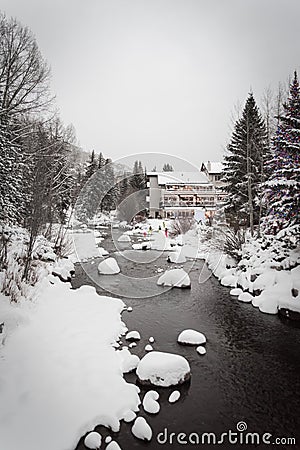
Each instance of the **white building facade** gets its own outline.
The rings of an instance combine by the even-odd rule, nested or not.
[[[149,194],[147,198],[149,206],[149,214],[151,217],[174,218],[181,218],[204,217],[204,214],[208,215],[212,215],[217,206],[217,191],[214,184],[204,172],[199,171],[197,172],[151,172],[147,173]]]

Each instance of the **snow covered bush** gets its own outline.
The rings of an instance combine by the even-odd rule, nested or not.
[[[18,227],[12,227],[4,225],[0,227],[0,291],[11,298],[12,301],[18,301],[23,297],[30,298],[33,291],[33,286],[47,274],[49,273],[51,262],[55,261],[56,257],[51,243],[42,236],[38,236],[33,247],[31,254],[28,274],[25,280],[24,274],[25,262],[28,257],[29,235],[25,229]]]

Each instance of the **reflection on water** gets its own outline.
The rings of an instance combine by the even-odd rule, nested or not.
[[[139,264],[116,254],[123,275],[132,275],[138,278],[153,276],[143,291],[142,298],[125,299],[126,304],[133,307],[133,313],[123,312],[123,318],[129,329],[137,329],[143,337],[131,353],[144,356],[144,348],[150,336],[155,336],[154,349],[181,354],[187,358],[191,366],[192,376],[190,384],[179,387],[181,398],[176,404],[169,404],[168,398],[173,389],[159,388],[161,409],[160,414],[153,416],[142,411],[141,415],[146,417],[153,430],[153,440],[149,443],[144,443],[132,437],[130,425],[123,423],[119,433],[109,433],[117,439],[123,450],[144,448],[155,449],[178,449],[183,447],[177,443],[162,445],[157,443],[155,436],[167,426],[169,432],[200,433],[206,432],[223,433],[230,429],[235,431],[237,422],[246,421],[249,432],[270,433],[274,436],[296,437],[298,444],[289,448],[300,448],[300,429],[299,425],[300,407],[300,329],[286,324],[276,316],[264,315],[248,304],[240,303],[229,295],[229,289],[224,287],[212,276],[203,283],[199,283],[199,275],[203,266],[203,261],[197,261],[190,272],[192,290],[168,289],[156,287],[157,267],[168,268],[165,254],[149,264]],[[195,348],[177,345],[177,336],[184,328],[195,328],[207,336],[207,354],[203,356],[198,355]],[[84,270],[78,265],[73,287],[92,283]],[[122,292],[131,292],[130,278],[122,280]],[[108,277],[105,282],[117,287],[118,276]],[[90,271],[97,277],[97,264],[88,263]],[[137,382],[134,373],[125,376],[128,382]],[[108,295],[102,282],[102,287],[96,286],[98,293]],[[230,448],[246,448],[236,445],[231,447],[228,443],[217,447]],[[159,295],[148,298],[154,288]],[[78,445],[77,450],[84,449],[82,441]],[[106,436],[108,431],[99,427]],[[134,289],[141,289],[138,282]],[[196,448],[190,444],[184,448]],[[211,444],[200,448],[212,448]],[[186,263],[183,268],[188,267],[190,263]],[[142,387],[142,396],[146,388]]]

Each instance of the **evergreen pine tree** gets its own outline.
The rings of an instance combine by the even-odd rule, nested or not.
[[[146,188],[146,183],[145,176],[143,168],[141,161],[135,161],[134,163],[133,170],[133,174],[130,180],[131,185],[134,189],[135,190],[142,190]]]
[[[170,172],[174,171],[173,166],[171,164],[167,163],[166,162],[163,166],[162,170],[165,172]]]
[[[237,228],[242,225],[250,226],[252,234],[254,225],[259,222],[259,214],[260,210],[259,205],[260,186],[265,177],[266,160],[268,159],[269,155],[266,130],[264,122],[259,111],[252,93],[250,93],[247,99],[241,118],[236,122],[232,137],[227,149],[228,153],[224,159],[224,168],[223,179],[226,184],[224,188],[228,195],[228,200],[225,209],[227,216],[232,224]]]
[[[94,149],[91,154],[90,159],[87,166],[86,171],[86,180],[87,180],[98,170],[99,162],[97,162],[95,154],[95,153]]]
[[[299,209],[300,205],[300,169],[299,165],[300,159],[300,89],[296,71],[295,71],[293,80],[290,86],[290,90],[288,100],[283,106],[283,112],[278,118],[278,125],[276,135],[273,144],[273,157],[269,163],[270,177],[265,184],[264,199],[267,205],[267,214],[263,221],[265,228],[267,232],[275,232],[282,228],[300,223]]]

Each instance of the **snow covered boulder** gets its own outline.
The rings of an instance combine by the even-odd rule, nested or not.
[[[121,448],[117,442],[115,441],[110,441],[107,446],[106,449],[107,450],[121,450]]]
[[[137,331],[131,331],[127,333],[125,339],[131,341],[140,340],[141,338],[140,333]]]
[[[244,292],[242,293],[238,296],[238,300],[245,303],[249,303],[252,302],[253,298],[253,296],[248,292]]]
[[[135,250],[150,250],[151,248],[151,242],[147,241],[144,241],[144,242],[133,244],[132,243],[132,248]]]
[[[230,295],[237,296],[238,296],[243,293],[243,290],[240,288],[234,288],[230,290]]]
[[[160,406],[157,400],[159,399],[159,395],[156,391],[152,390],[146,393],[143,400],[143,407],[145,411],[151,414],[157,414],[160,410]]]
[[[170,395],[168,400],[169,402],[170,403],[174,403],[179,400],[181,394],[180,393],[178,390],[173,391]]]
[[[96,450],[100,449],[102,438],[100,434],[96,432],[90,432],[86,437],[84,441],[84,445],[89,449],[93,449]]]
[[[182,252],[175,251],[175,252],[170,253],[168,256],[167,261],[173,263],[181,264],[186,262],[186,258]]]
[[[124,417],[123,418],[126,423],[132,422],[136,417],[136,413],[134,411],[130,410],[128,410],[124,415]]]
[[[107,250],[102,247],[98,247],[99,255],[103,257],[108,255],[109,254]]]
[[[152,430],[148,423],[147,422],[143,417],[138,417],[135,421],[133,426],[132,427],[132,431],[133,435],[139,439],[149,441],[152,439]]]
[[[139,363],[140,359],[137,355],[135,355],[131,354],[129,350],[125,348],[121,350],[117,351],[117,355],[119,356],[121,364],[121,368],[123,373],[128,373],[134,370],[135,370]]]
[[[199,353],[197,354],[204,355],[206,354],[206,350],[205,347],[201,346],[198,346],[196,349],[196,351]]]
[[[75,272],[75,268],[73,262],[68,259],[60,259],[56,265],[52,270],[52,274],[55,276],[59,277],[60,281],[66,282],[71,281],[72,276]]]
[[[158,285],[174,287],[181,288],[190,288],[191,286],[191,282],[188,274],[182,269],[171,269],[173,270],[168,270],[158,279],[157,283]]]
[[[224,286],[236,287],[237,285],[237,281],[238,277],[237,276],[233,274],[231,274],[224,276],[221,280],[221,284]]]
[[[118,274],[120,271],[120,269],[116,260],[115,259],[110,257],[101,262],[100,263],[98,266],[98,272],[101,274],[109,275]]]
[[[145,351],[150,352],[148,351],[153,351],[153,348],[151,344],[147,344],[145,347]]]
[[[127,234],[123,234],[118,238],[118,242],[131,242],[131,239],[129,235]]]
[[[195,330],[191,329],[187,329],[182,331],[179,335],[177,340],[179,344],[186,345],[202,345],[206,343],[206,338],[204,334]]]
[[[188,361],[180,355],[155,351],[152,351],[145,355],[141,360],[137,368],[136,373],[140,382],[143,384],[147,384],[165,387],[177,385],[189,380],[191,373]]]

